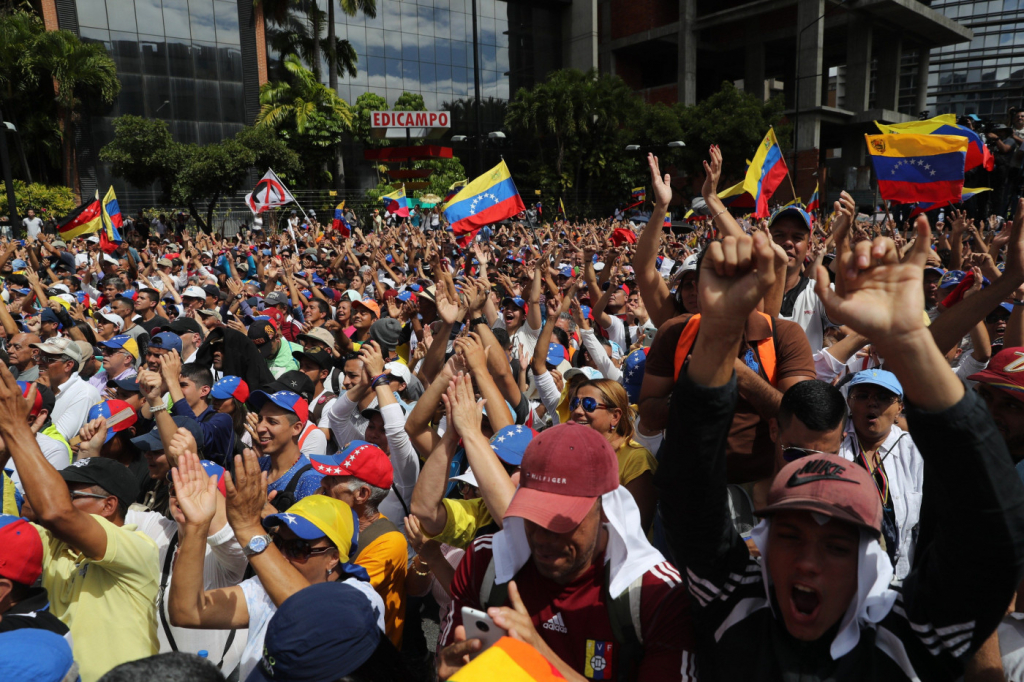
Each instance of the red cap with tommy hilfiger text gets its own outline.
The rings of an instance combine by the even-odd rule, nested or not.
[[[505,517],[521,517],[557,533],[569,532],[580,524],[592,508],[596,499],[620,486],[616,453],[603,436],[590,427],[574,423],[566,423],[541,431],[527,446],[521,465],[520,484],[506,512]]]

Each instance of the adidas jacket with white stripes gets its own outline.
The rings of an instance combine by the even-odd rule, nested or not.
[[[954,680],[962,675],[965,663],[996,628],[1018,584],[1024,565],[1024,490],[1005,445],[981,399],[970,390],[959,403],[940,413],[926,413],[908,406],[909,429],[925,461],[925,475],[940,480],[951,495],[926,556],[904,581],[892,610],[874,627],[862,627],[858,646],[835,661],[829,653],[838,625],[814,642],[802,642],[790,636],[777,610],[775,597],[767,598],[760,567],[732,526],[727,507],[726,474],[726,442],[737,396],[736,380],[716,389],[695,385],[683,371],[672,395],[669,424],[655,481],[661,492],[660,510],[671,547],[687,581],[693,607],[698,675],[702,682],[713,680],[767,681],[772,680]]]

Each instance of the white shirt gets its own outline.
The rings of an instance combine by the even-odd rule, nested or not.
[[[368,421],[357,408],[357,404],[348,397],[347,392],[343,391],[322,414],[318,427],[330,429],[335,440],[340,447],[353,440],[364,440]],[[376,405],[376,397],[374,397],[368,408]]]
[[[889,435],[878,450],[889,485],[889,492],[892,502],[899,534],[899,547],[895,553],[896,559],[893,582],[898,584],[908,576],[914,559],[916,530],[919,523],[923,489],[924,460],[909,434],[893,424]],[[859,448],[852,424],[846,433],[838,455],[850,461],[856,461]]]
[[[31,219],[27,217],[23,219],[23,226],[26,228],[28,237],[33,238],[37,237],[41,231],[43,222],[38,216]]]
[[[300,437],[302,444],[300,448],[300,453],[305,456],[326,454],[328,442],[325,434],[314,424],[307,422],[303,433]]]
[[[210,590],[229,587],[241,583],[247,564],[247,560],[229,525],[225,524],[222,529],[207,538],[203,571],[204,579],[204,589]],[[231,630],[210,630],[183,628],[171,626],[168,608],[170,588],[170,576],[168,576],[167,585],[158,606],[163,610],[163,618],[170,628],[177,650],[195,654],[202,650],[207,650],[209,659],[215,664],[220,662]],[[162,572],[171,541],[178,529],[177,523],[156,512],[130,508],[126,516],[126,523],[133,523],[157,544],[159,551],[159,565]],[[231,672],[240,660],[247,638],[247,629],[236,630],[234,639],[224,658],[222,669]],[[157,628],[161,654],[173,651],[161,621]],[[170,571],[174,572],[172,559]],[[175,553],[181,537],[175,545]]]
[[[263,587],[257,576],[244,581],[240,585],[244,593],[249,617],[248,636],[240,662],[240,680],[245,680],[261,659],[267,627],[277,608]],[[366,596],[377,617],[377,623],[382,632],[385,632],[384,615],[384,604],[382,599],[368,582],[364,582],[354,578],[350,578],[342,583],[360,591]]]
[[[58,471],[70,465],[70,458],[68,450],[63,443],[40,432],[36,434],[36,440],[46,460]],[[20,492],[24,492],[13,458],[11,458],[7,465],[10,478]]]
[[[796,298],[791,315],[787,316],[780,314],[779,318],[795,322],[803,328],[810,344],[812,354],[821,351],[823,347],[824,329],[835,326],[827,317],[824,306],[815,291],[815,284],[814,280],[808,280]]]
[[[523,325],[511,336],[511,347],[509,353],[511,357],[518,357],[520,349],[525,349],[527,355],[532,356],[535,351],[536,345],[540,335],[541,328],[531,329],[528,317]],[[507,329],[503,316],[499,316],[492,328],[496,328]]]
[[[401,532],[405,532],[404,527],[405,509],[410,506],[413,491],[420,469],[418,456],[405,430],[406,416],[398,403],[392,403],[381,408],[381,413],[384,423],[384,428],[389,447],[389,456],[393,469],[393,486],[388,495],[379,505],[379,511],[395,524]],[[405,504],[404,508],[396,493],[397,488]]]
[[[94,405],[102,401],[99,391],[87,381],[82,380],[76,371],[66,382],[58,386],[52,421],[60,433],[69,441],[76,436],[87,420],[89,409]]]

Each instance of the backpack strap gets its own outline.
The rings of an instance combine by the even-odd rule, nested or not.
[[[279,492],[272,502],[272,505],[281,512],[287,511],[295,502],[295,491],[303,474],[312,469],[312,463],[307,463],[300,468],[291,478],[283,491]]]
[[[614,638],[620,649],[617,678],[622,682],[630,680],[633,669],[643,659],[643,646],[641,634],[640,609],[640,601],[643,575],[639,576],[617,597],[611,598],[607,591],[607,587],[610,583],[610,564],[606,564],[605,583],[604,588],[609,619]]]
[[[688,357],[694,345],[699,329],[701,316],[698,314],[693,314],[686,322],[678,340],[674,356],[674,378],[677,380]]]
[[[377,520],[372,523],[363,531],[358,534],[357,540],[358,548],[355,554],[350,557],[349,561],[354,562],[363,551],[375,541],[382,536],[391,532],[400,532],[395,524],[385,517],[381,515]]]
[[[316,406],[312,412],[312,417],[311,422],[316,426],[318,426],[322,416],[325,405],[332,399],[337,398],[337,394],[326,392],[317,399]]]
[[[176,549],[178,544],[179,535],[176,530],[169,543],[161,571],[161,576],[158,597],[157,609],[159,614],[162,628],[167,639],[172,652],[178,652],[177,646],[166,617],[164,613],[164,595],[170,576],[170,571]]]
[[[500,585],[496,584],[495,579],[495,564],[493,555],[488,565],[481,584],[480,593],[480,602],[481,606],[484,611],[491,607],[498,607],[503,606],[507,603],[508,584],[504,583]]]

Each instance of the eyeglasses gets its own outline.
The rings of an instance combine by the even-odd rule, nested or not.
[[[581,406],[584,411],[589,414],[594,412],[598,409],[608,409],[611,407],[607,404],[599,403],[594,397],[583,397],[585,398],[574,397],[570,402],[570,409],[574,410]]]
[[[811,455],[820,454],[827,454],[817,450],[792,446],[781,445],[782,456],[785,462],[791,462]]]
[[[335,548],[331,545],[318,548],[313,548],[308,541],[300,539],[287,539],[274,535],[273,540],[274,544],[285,556],[294,560],[300,563],[305,563],[312,555],[324,553]]]
[[[62,356],[57,356],[42,354],[40,354],[37,364],[42,367],[45,367],[55,362],[59,362]]]
[[[1011,314],[1003,312],[995,313],[988,314],[985,319],[986,323],[991,324],[996,324],[1002,321],[1007,321]]]
[[[105,500],[110,495],[103,495],[81,491],[71,491],[70,495],[72,499],[79,498],[90,498],[101,499]]]

